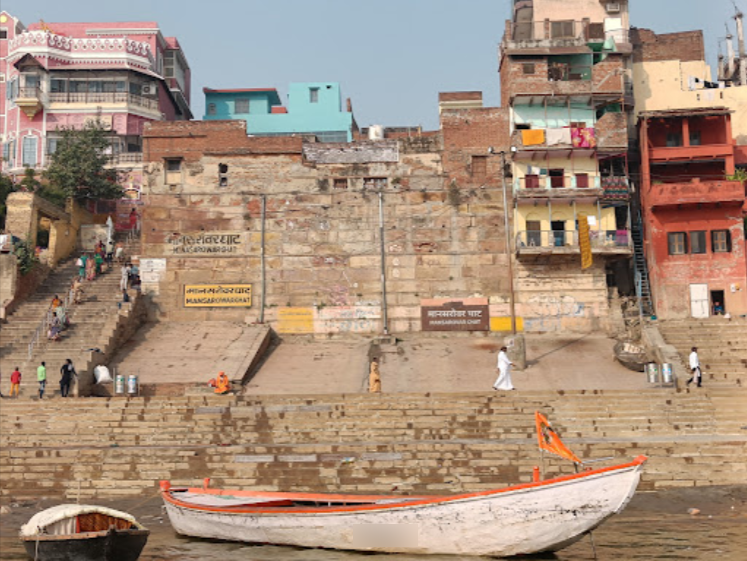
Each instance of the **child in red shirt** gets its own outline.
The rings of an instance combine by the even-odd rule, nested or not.
[[[17,366],[16,369],[12,372],[10,380],[11,382],[11,386],[10,397],[13,397],[14,391],[18,398],[21,380],[22,376]]]

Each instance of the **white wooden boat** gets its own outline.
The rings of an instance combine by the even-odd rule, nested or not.
[[[95,505],[62,504],[52,507],[36,514],[21,528],[20,537],[30,558],[40,561],[136,561],[146,544],[150,532],[127,513]]]
[[[175,488],[165,481],[161,483],[162,495],[172,525],[179,534],[195,537],[266,544],[390,553],[507,556],[557,551],[578,540],[625,507],[637,489],[646,456],[640,456],[628,463],[495,490],[449,496],[369,496],[222,490],[210,488]],[[541,448],[557,453],[567,451],[547,423],[541,427],[538,420]]]

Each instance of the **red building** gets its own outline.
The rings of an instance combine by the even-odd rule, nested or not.
[[[658,316],[663,319],[690,317],[706,317],[722,311],[735,315],[747,313],[747,266],[744,229],[745,185],[741,182],[728,179],[735,173],[735,144],[732,134],[730,110],[720,107],[643,112],[639,119],[641,151],[641,204],[644,214],[645,244],[651,287]]]

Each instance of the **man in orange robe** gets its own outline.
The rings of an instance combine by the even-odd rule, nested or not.
[[[229,379],[225,373],[226,372],[220,371],[215,382],[215,390],[214,390],[216,394],[225,394],[229,392],[231,388]]]

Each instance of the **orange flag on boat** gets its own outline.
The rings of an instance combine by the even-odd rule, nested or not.
[[[546,417],[537,411],[535,414],[535,418],[538,440],[539,449],[548,451],[578,464],[583,463],[571,450],[566,447],[552,427]]]

